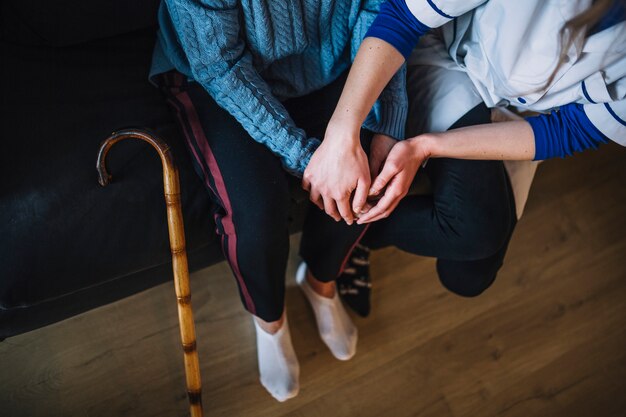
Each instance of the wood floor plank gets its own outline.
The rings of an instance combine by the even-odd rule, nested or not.
[[[478,298],[466,299],[452,295],[438,283],[432,259],[416,257],[391,248],[375,252],[372,257],[373,313],[369,319],[354,317],[360,332],[357,356],[347,363],[334,360],[318,336],[311,311],[292,278],[299,258],[292,252],[287,273],[287,306],[295,348],[301,364],[301,394],[286,403],[276,403],[258,383],[253,323],[243,310],[228,266],[222,263],[192,274],[192,289],[203,383],[203,401],[210,416],[300,417],[387,416],[488,417],[626,415],[626,149],[611,145],[572,159],[549,161],[540,166],[523,219],[518,223],[504,266],[492,288]],[[0,342],[0,415],[14,417],[187,416],[187,404],[173,284],[168,283],[56,324]],[[292,248],[297,248],[298,236],[292,236]]]

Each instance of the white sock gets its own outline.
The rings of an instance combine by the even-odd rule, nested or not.
[[[356,352],[356,347],[358,336],[358,332],[356,327],[347,313],[342,304],[337,291],[336,290],[333,298],[324,297],[316,293],[308,283],[306,279],[307,267],[303,261],[299,267],[296,274],[296,280],[312,307],[315,315],[319,332],[322,339],[336,358],[340,360],[347,360],[353,357]]]
[[[299,391],[299,363],[293,347],[286,315],[285,319],[280,329],[274,334],[269,334],[260,327],[256,319],[253,318],[256,330],[258,362],[260,377],[260,382],[275,399],[281,402],[296,396]]]

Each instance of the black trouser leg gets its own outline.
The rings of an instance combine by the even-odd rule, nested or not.
[[[223,251],[237,281],[242,302],[248,311],[267,321],[276,321],[281,317],[284,303],[284,275],[289,251],[288,215],[289,199],[288,174],[283,170],[279,160],[264,146],[254,141],[234,118],[218,106],[199,84],[185,82],[180,75],[169,73],[171,83],[167,85],[169,101],[176,113],[196,170],[202,179],[215,204],[214,216]]]
[[[437,268],[441,282],[451,291],[464,296],[477,296],[492,284],[503,261],[516,221],[515,206],[511,187],[503,163],[499,161],[468,161],[443,158],[430,160],[425,169],[433,188],[433,196],[411,196],[404,199],[390,217],[372,225],[366,236],[365,243],[377,247],[393,245],[414,254],[437,257]],[[452,127],[455,128],[490,122],[490,111],[483,104],[468,113]]]
[[[337,279],[352,249],[358,242],[363,235],[366,227],[354,224],[350,227],[343,221],[337,222],[316,206],[310,203],[303,227],[300,250],[300,254],[307,263],[309,269],[318,280],[327,282]],[[320,122],[310,127],[306,132],[311,132],[311,136],[323,137],[326,126],[333,113],[342,91],[347,73],[327,87],[302,98],[292,99],[285,103],[289,110],[295,122],[300,125],[311,124],[312,119]],[[362,129],[361,134],[361,144],[368,153],[372,133]],[[309,100],[317,104],[314,107],[304,101]]]
[[[224,253],[236,279],[243,304],[248,311],[269,322],[278,320],[283,313],[285,285],[284,278],[289,251],[288,210],[290,205],[289,182],[293,180],[283,169],[279,160],[267,147],[253,140],[237,121],[219,106],[198,83],[188,83],[181,74],[171,72],[160,77],[159,82],[177,118],[193,160],[194,167],[204,183],[215,204],[214,218]],[[285,106],[295,122],[311,136],[321,138],[341,93],[345,80],[344,76],[328,86],[308,95],[285,102]],[[334,222],[331,218],[322,213],[321,223]],[[318,209],[313,206],[310,211],[315,214]]]
[[[328,282],[336,279],[342,271],[352,250],[365,234],[368,226],[354,224],[349,226],[343,221],[336,222],[323,211],[311,204],[303,228],[300,250],[300,255],[304,259],[313,275],[320,281]]]
[[[478,295],[491,285],[502,263],[516,220],[513,195],[503,163],[499,161],[468,161],[442,158],[430,160],[424,170],[432,185],[433,194],[425,196],[410,196],[404,199],[388,218],[372,224],[364,237],[364,244],[375,248],[394,246],[411,253],[438,258],[437,267],[442,284],[452,291],[463,296]],[[364,232],[363,226],[358,227],[341,224],[326,224],[321,216],[312,215],[305,226],[301,252],[307,262],[314,267],[313,272],[321,277],[334,276],[340,271],[352,246]],[[490,122],[490,111],[482,104],[469,112],[455,124],[453,128]],[[343,233],[351,239],[337,239]]]

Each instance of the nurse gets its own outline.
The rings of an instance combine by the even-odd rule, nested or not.
[[[363,242],[374,247],[393,245],[410,252],[438,258],[437,269],[443,285],[462,296],[477,296],[491,285],[501,264],[516,221],[515,198],[502,159],[546,159],[588,149],[610,140],[626,146],[626,27],[623,1],[497,0],[389,0],[383,6],[359,50],[330,125],[335,136],[328,136],[305,170],[304,185],[326,202],[334,195],[348,196],[334,202],[336,206],[351,204],[352,212],[344,220],[370,226]],[[410,109],[407,133],[415,138],[376,145],[391,150],[369,166],[373,179],[368,198],[380,198],[376,203],[367,203],[356,179],[369,167],[344,155],[358,155],[359,145],[354,133],[393,74],[407,60]],[[507,105],[543,114],[518,121],[490,124],[491,108]],[[421,164],[431,157],[423,172],[432,182],[433,195],[404,198]],[[340,165],[335,155],[345,156]],[[335,187],[332,196],[326,191]]]

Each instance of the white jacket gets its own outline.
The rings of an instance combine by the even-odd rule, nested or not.
[[[567,52],[567,61],[558,66],[561,44],[560,31],[566,21],[590,7],[592,0],[405,0],[408,8],[420,22],[432,28],[442,28],[423,37],[409,59],[409,95],[413,100],[408,133],[414,134],[426,131],[444,131],[469,110],[483,101],[490,107],[514,106],[522,110],[543,112],[571,103],[582,103],[591,122],[610,139],[626,147],[626,21],[587,37],[579,37]],[[550,85],[545,84],[556,69],[556,74]]]

